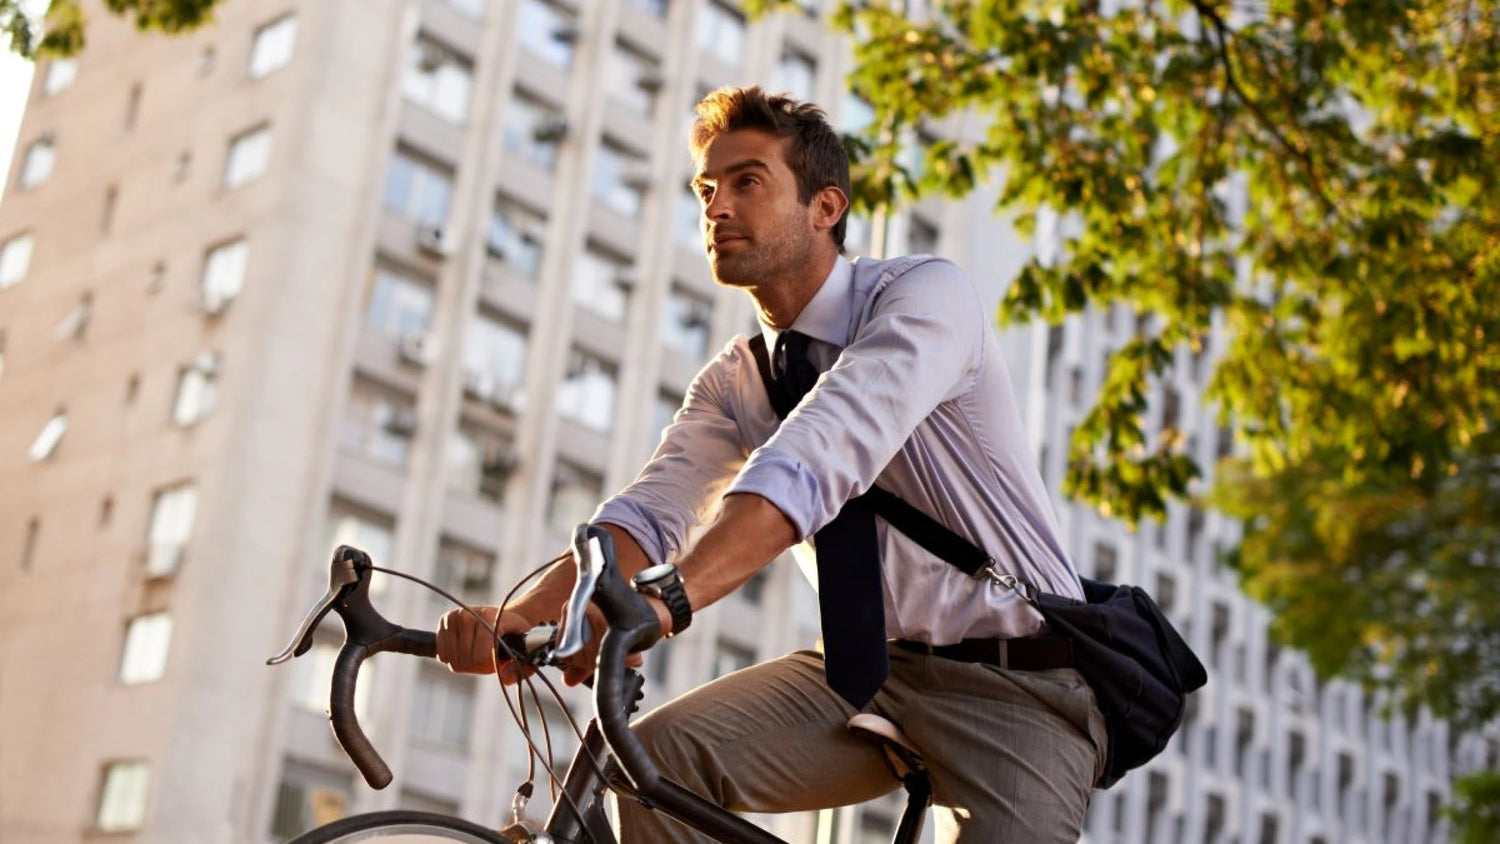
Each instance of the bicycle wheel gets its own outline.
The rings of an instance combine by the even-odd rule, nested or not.
[[[514,839],[482,826],[462,819],[434,813],[411,810],[388,810],[350,816],[313,829],[293,839],[289,844],[347,844],[351,842],[378,842],[382,844],[425,844],[429,842],[463,842],[467,844],[519,844],[527,839]]]

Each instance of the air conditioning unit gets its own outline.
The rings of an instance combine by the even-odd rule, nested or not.
[[[627,293],[632,291],[639,285],[639,278],[636,272],[632,269],[623,269],[614,275],[612,280],[614,285],[618,288]]]
[[[570,44],[576,44],[581,36],[581,29],[578,24],[571,22],[559,24],[551,33],[553,39],[559,43]]]
[[[418,332],[403,334],[398,340],[398,356],[403,363],[419,367],[426,367],[434,362],[436,353],[435,342],[429,335]]]
[[[493,389],[487,400],[489,405],[496,410],[506,412],[514,412],[519,410],[523,394],[519,385],[502,385]]]
[[[422,225],[417,228],[416,241],[419,250],[435,257],[447,257],[450,250],[442,227],[431,225]]]
[[[448,54],[442,49],[431,43],[422,43],[417,48],[419,52],[418,67],[421,71],[428,73],[435,71],[446,63],[449,58]]]
[[[508,477],[514,472],[519,462],[518,456],[513,449],[506,447],[496,447],[487,450],[483,458],[482,468],[485,474],[502,477]]]
[[[559,114],[553,114],[539,119],[532,129],[532,135],[534,140],[541,143],[553,143],[561,141],[568,134],[569,126],[565,117]]]
[[[465,395],[483,401],[491,400],[497,389],[497,383],[495,378],[492,374],[485,372],[465,371],[463,375],[463,391]]]
[[[418,425],[418,416],[414,410],[405,408],[393,409],[383,426],[386,432],[399,436],[409,436],[415,433]]]
[[[646,191],[652,186],[654,179],[646,166],[641,165],[629,168],[621,175],[620,180],[622,184],[636,191]]]
[[[656,68],[652,68],[643,72],[638,78],[636,82],[637,86],[644,91],[654,94],[660,90],[665,84],[666,80],[662,71]]]
[[[683,328],[691,330],[706,329],[711,325],[711,307],[701,304],[694,304],[680,317],[680,323]]]

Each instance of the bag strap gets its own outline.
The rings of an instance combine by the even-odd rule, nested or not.
[[[874,512],[926,550],[972,577],[997,577],[991,568],[994,560],[980,548],[919,509],[884,488],[873,486],[858,499],[864,500]],[[765,389],[779,418],[784,419],[791,409],[778,406],[775,392],[771,387],[774,376],[764,335],[757,333],[748,342],[755,357]],[[1013,587],[1016,581],[1011,577],[1012,583],[1001,583]]]

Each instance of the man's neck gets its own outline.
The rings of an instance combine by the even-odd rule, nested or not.
[[[752,288],[748,291],[755,302],[760,320],[779,331],[784,331],[790,327],[826,281],[832,271],[838,256],[836,251],[825,252],[819,251],[809,263],[790,283],[775,284]]]

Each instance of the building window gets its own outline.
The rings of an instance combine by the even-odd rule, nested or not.
[[[575,350],[570,357],[567,371],[556,395],[556,409],[559,416],[572,420],[592,430],[606,432],[612,428],[615,416],[617,389],[617,375],[614,365],[581,351]]]
[[[49,64],[44,79],[43,90],[45,95],[50,96],[57,94],[71,86],[75,81],[77,73],[77,60],[66,58],[55,58]]]
[[[463,364],[465,393],[474,398],[508,410],[517,410],[521,406],[527,347],[527,338],[521,329],[485,315],[475,315],[464,335]]]
[[[816,66],[814,60],[795,50],[784,53],[776,68],[773,84],[775,90],[788,92],[795,99],[806,102],[812,100],[815,88]]]
[[[340,433],[340,443],[345,451],[363,456],[393,467],[404,467],[418,422],[413,403],[407,398],[388,391],[365,379],[356,379],[350,393]]]
[[[571,537],[573,530],[577,525],[588,521],[599,505],[602,497],[603,479],[596,473],[565,461],[560,461],[555,470],[548,503],[548,524],[554,534]]]
[[[377,271],[366,316],[366,326],[375,331],[394,337],[425,334],[430,328],[435,294],[429,285],[380,266]]]
[[[375,564],[382,565],[390,559],[393,545],[393,526],[387,521],[359,513],[347,505],[334,504],[329,515],[327,552],[319,563],[319,568],[326,574],[326,562],[338,546],[347,545],[361,550],[368,554]],[[389,576],[379,572],[372,574],[371,593],[383,593]],[[328,677],[330,673],[324,672],[321,676]],[[361,682],[360,687],[369,685]]]
[[[435,561],[432,582],[465,604],[472,605],[485,602],[491,598],[494,557],[488,553],[454,541],[445,540],[440,543]],[[445,598],[435,593],[429,593],[442,604],[444,610],[452,608]]]
[[[755,655],[753,650],[740,644],[721,639],[716,643],[711,679],[724,676],[735,671],[750,667],[755,661]]]
[[[1118,563],[1117,552],[1113,544],[1103,541],[1097,541],[1094,547],[1094,579],[1105,582],[1113,582],[1117,575]]]
[[[627,309],[629,292],[634,283],[629,264],[625,259],[604,252],[589,245],[578,259],[573,272],[572,289],[574,303],[606,319],[617,322],[623,320]]]
[[[657,62],[644,53],[625,43],[616,42],[608,59],[609,67],[605,80],[610,95],[633,111],[649,118],[655,109],[656,95],[666,82]]]
[[[40,527],[40,520],[34,517],[28,520],[25,536],[22,545],[19,565],[20,571],[29,571],[34,562],[39,541]]]
[[[131,685],[153,682],[160,679],[164,674],[172,631],[172,619],[168,613],[160,612],[137,617],[131,620],[127,628],[119,673],[120,682]]]
[[[85,291],[81,296],[77,305],[54,327],[53,336],[59,342],[70,340],[82,340],[85,335],[92,312],[92,305],[93,299],[91,291]]]
[[[669,296],[661,317],[660,334],[663,345],[695,360],[701,360],[707,352],[712,312],[712,302],[708,299],[674,287]]]
[[[40,185],[48,180],[53,171],[55,160],[55,144],[51,135],[37,139],[27,147],[18,182],[20,188],[27,189]]]
[[[296,34],[296,20],[294,16],[288,15],[259,28],[254,36],[248,70],[250,78],[261,78],[289,63],[293,52]]]
[[[17,283],[24,279],[28,272],[32,256],[34,241],[30,232],[11,237],[0,246],[0,289],[4,289]]]
[[[95,818],[95,828],[102,832],[127,832],[139,830],[144,823],[150,782],[150,770],[147,762],[140,760],[110,762],[103,770],[99,801]]]
[[[132,85],[128,98],[123,127],[128,131],[134,128],[139,118],[140,108],[143,98],[143,85],[139,81]]]
[[[216,405],[218,374],[218,358],[213,352],[202,352],[191,363],[180,371],[170,420],[175,424],[183,427],[191,426],[210,414]]]
[[[509,151],[549,171],[555,164],[561,142],[568,132],[567,122],[560,111],[519,90],[506,106],[503,130],[503,146]]]
[[[246,275],[248,259],[248,243],[242,238],[212,248],[206,256],[200,285],[203,309],[209,313],[221,313],[242,291]]]
[[[424,161],[409,151],[398,149],[393,154],[388,165],[384,197],[385,208],[417,223],[437,227],[443,226],[447,220],[453,182],[451,171],[432,163]]]
[[[30,448],[28,454],[31,460],[38,462],[48,459],[52,455],[67,429],[68,423],[66,412],[63,408],[59,408],[44,426]]]
[[[517,460],[513,448],[499,436],[462,425],[450,433],[446,455],[447,487],[494,502],[502,501],[504,488],[515,468]]]
[[[939,239],[939,230],[937,226],[917,215],[913,214],[908,221],[907,241],[908,245],[907,254],[937,254]]]
[[[640,214],[649,181],[645,159],[607,140],[600,146],[591,181],[591,193],[608,207],[617,212],[628,217],[634,217]]]
[[[698,38],[699,48],[729,65],[741,65],[744,59],[746,40],[746,19],[738,12],[716,2],[712,2],[703,7],[699,17]]]
[[[542,262],[545,221],[541,216],[501,196],[496,201],[490,215],[486,236],[486,246],[488,253],[527,278],[536,278]]]
[[[674,213],[673,236],[678,244],[696,251],[704,249],[704,237],[702,229],[703,207],[699,198],[691,186],[687,186],[679,196]]]
[[[409,725],[411,734],[420,739],[455,747],[465,747],[470,737],[473,714],[476,679],[472,677],[452,673],[434,665],[429,660],[419,667],[416,687],[413,694]]]
[[[866,130],[874,121],[875,115],[873,106],[865,99],[851,91],[845,98],[841,118],[841,130],[844,134],[857,135]]]
[[[288,840],[307,830],[342,818],[347,814],[352,792],[351,778],[348,774],[288,759],[284,761],[271,823],[270,836],[279,840]]]
[[[665,17],[668,10],[668,0],[626,0],[627,4],[643,10],[657,17]]]
[[[567,68],[572,64],[575,46],[581,33],[574,18],[556,6],[542,0],[524,0],[520,7],[517,20],[518,37],[521,44],[543,60],[558,67]]]
[[[236,136],[231,140],[223,178],[224,187],[231,189],[255,180],[265,173],[268,165],[271,148],[271,133],[269,127],[262,126],[244,132]]]
[[[483,18],[485,11],[485,0],[444,0],[448,5],[458,11],[472,18]]]
[[[454,51],[425,36],[418,36],[413,49],[409,51],[402,81],[402,92],[406,99],[423,107],[439,117],[453,123],[462,123],[467,113],[472,85],[472,64]]]
[[[682,405],[683,397],[666,392],[659,392],[653,402],[650,441],[650,448],[654,452],[666,430],[672,423],[678,410]]]
[[[154,577],[173,575],[180,566],[185,548],[191,537],[196,515],[196,487],[189,482],[158,491],[154,498],[147,538],[148,548],[146,563],[147,575]]]
[[[292,663],[293,673],[289,685],[292,703],[303,710],[316,713],[326,713],[331,706],[331,681],[340,647],[336,642],[325,639],[316,639],[309,651]],[[369,690],[373,688],[374,676],[368,672],[379,669],[377,665],[367,662],[360,668],[360,682],[356,685],[354,704],[356,717],[363,719],[368,711]]]

